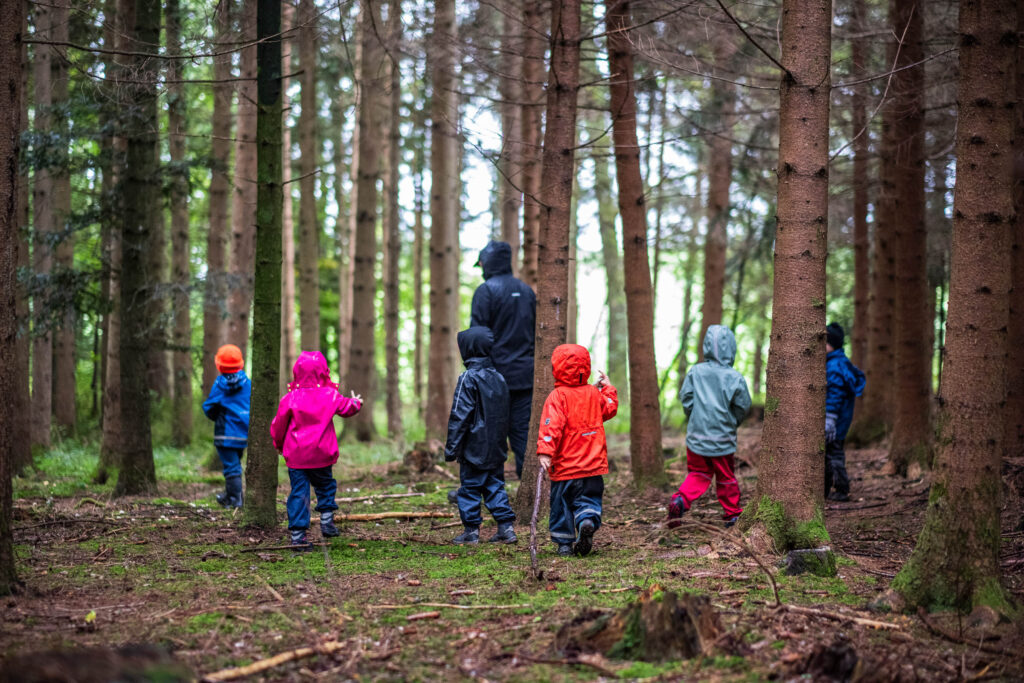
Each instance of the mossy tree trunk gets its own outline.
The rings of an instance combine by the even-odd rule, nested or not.
[[[281,0],[258,0],[256,21],[259,44],[257,50],[258,77],[257,86],[257,136],[256,275],[254,285],[251,422],[248,454],[245,473],[247,493],[243,518],[248,525],[272,529],[277,523],[276,506],[278,455],[268,431],[278,404],[278,376],[280,357],[280,326],[283,188],[282,183],[282,95]]]
[[[771,339],[767,369],[766,410],[756,494],[745,514],[745,524],[753,534],[767,533],[777,550],[816,547],[829,539],[823,521],[825,365],[825,276],[828,205],[828,137],[831,41],[831,0],[783,0],[781,63],[785,68],[780,89],[778,192]]]
[[[618,186],[618,202],[621,219],[629,348],[630,406],[630,461],[635,487],[659,487],[667,481],[661,450],[661,417],[654,343],[654,306],[647,241],[646,208],[636,127],[637,111],[632,49],[628,29],[630,22],[630,5],[628,0],[607,0],[607,17],[609,69],[616,76],[610,80],[610,100]]]
[[[969,608],[981,604],[1002,606],[1007,598],[1000,584],[1000,464],[1002,455],[1011,241],[1015,222],[1013,191],[1015,100],[1015,60],[1018,46],[1016,5],[1010,0],[962,0],[959,7],[959,79],[957,97],[959,109],[955,144],[958,170],[954,190],[953,237],[945,368],[941,388],[943,410],[941,433],[928,509],[913,554],[892,584],[913,606]]]

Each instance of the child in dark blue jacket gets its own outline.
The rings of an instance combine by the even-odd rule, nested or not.
[[[837,323],[833,322],[826,327],[826,369],[827,383],[825,436],[826,440],[825,495],[831,501],[848,501],[850,484],[845,465],[844,442],[852,420],[856,397],[861,396],[865,385],[865,374],[850,362],[843,351],[844,329]],[[835,492],[831,492],[834,484]]]
[[[216,497],[218,503],[227,508],[241,508],[243,501],[241,456],[246,447],[250,418],[251,383],[244,370],[244,361],[241,351],[237,346],[229,344],[219,348],[215,358],[215,363],[220,374],[214,382],[209,396],[203,404],[203,411],[208,418],[215,421],[214,444],[221,460],[225,482],[225,491]]]
[[[507,457],[509,421],[509,390],[503,377],[495,368],[490,356],[494,341],[490,328],[475,326],[457,333],[457,342],[466,370],[458,379],[449,418],[445,460],[460,462],[460,487],[457,493],[457,502],[464,531],[452,541],[458,545],[479,543],[480,511],[481,498],[498,525],[498,531],[488,542],[514,543],[518,540],[513,529],[515,518],[505,487],[504,464]]]

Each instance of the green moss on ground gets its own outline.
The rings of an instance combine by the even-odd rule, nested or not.
[[[823,513],[820,507],[815,511],[815,516],[811,520],[800,522],[793,520],[785,511],[782,504],[762,495],[758,501],[752,521],[762,523],[775,544],[777,550],[784,551],[795,549],[817,548],[829,543],[830,538],[824,523]]]

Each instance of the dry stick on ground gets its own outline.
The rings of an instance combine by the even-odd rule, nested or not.
[[[540,580],[541,574],[538,567],[537,550],[537,518],[538,518],[544,471],[544,468],[539,467],[537,472],[536,485],[534,496],[533,507],[530,524],[530,537],[529,548],[531,559],[531,567],[532,573],[536,580]]]
[[[383,494],[354,497],[344,497],[334,499],[338,503],[359,502],[367,500],[418,497],[422,497],[426,495],[425,493],[404,493],[400,494]]]
[[[265,578],[258,574],[256,575],[275,599],[276,601],[281,603],[285,602],[284,598],[282,597],[280,593],[273,588]]]
[[[777,584],[773,573],[742,537],[730,533],[709,524],[692,520],[685,522],[685,526],[695,527],[736,545],[748,554],[767,576],[772,588],[775,600],[775,607],[780,607],[782,605]]]
[[[491,605],[465,605],[449,603],[421,602],[403,605],[397,604],[367,605],[367,609],[396,610],[401,609],[424,607],[445,608],[463,610],[494,610],[515,609],[532,608],[533,606],[529,604]]]
[[[223,681],[228,681],[255,675],[281,665],[295,660],[312,656],[316,654],[330,654],[349,646],[348,641],[329,641],[313,647],[306,647],[281,653],[270,658],[258,661],[246,666],[221,670],[204,676],[201,680],[213,683]]]
[[[879,621],[865,618],[831,612],[789,604],[778,606],[791,612],[813,616],[818,616],[841,622],[849,621],[858,625],[879,629],[888,630],[902,630],[902,626],[888,622]]]
[[[458,481],[460,480],[447,470],[436,464],[434,464],[433,469],[447,478],[453,481]]]
[[[551,659],[537,658],[524,655],[515,655],[520,659],[537,663],[545,664],[571,666],[576,665],[583,665],[591,667],[606,676],[617,679],[620,677],[617,672],[607,668],[598,663],[587,658],[581,658]]]
[[[923,608],[918,608],[918,615],[920,619],[930,632],[952,642],[966,645],[988,653],[1004,656],[1019,656],[1018,652],[1001,649],[979,643],[969,642],[968,640],[957,635],[946,631],[937,625],[931,622],[927,617],[927,611]]]
[[[354,522],[365,521],[371,521],[387,519],[418,518],[452,518],[452,513],[434,512],[402,512],[397,512],[368,513],[346,514],[336,514],[334,518],[337,521],[350,521]]]
[[[245,553],[266,551],[277,550],[303,550],[310,548],[328,544],[317,544],[309,543],[305,545],[259,546],[256,547],[240,549],[239,553]]]

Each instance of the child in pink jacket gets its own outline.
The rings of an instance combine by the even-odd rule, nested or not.
[[[288,385],[289,392],[281,399],[277,413],[270,426],[270,431],[275,447],[282,453],[288,467],[291,491],[286,504],[292,545],[310,548],[306,533],[310,523],[310,485],[315,490],[317,498],[316,510],[320,513],[320,527],[323,538],[338,536],[339,532],[333,523],[337,485],[331,470],[339,455],[337,437],[333,421],[334,416],[349,417],[360,411],[362,398],[353,392],[350,398],[341,395],[336,384],[331,381],[327,363],[321,352],[302,352],[294,364],[293,382]]]

